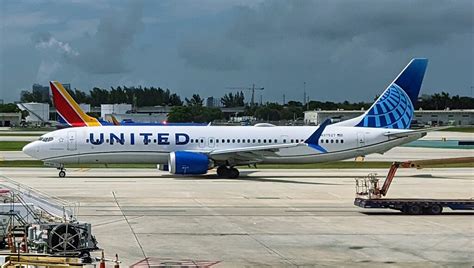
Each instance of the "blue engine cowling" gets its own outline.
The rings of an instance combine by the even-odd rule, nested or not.
[[[172,174],[206,174],[211,165],[210,164],[210,160],[207,155],[200,153],[189,152],[183,151],[176,151],[169,154],[168,166],[169,164],[169,172]]]

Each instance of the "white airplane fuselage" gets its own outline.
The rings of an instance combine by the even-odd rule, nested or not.
[[[208,153],[218,150],[287,144],[299,144],[290,148],[283,148],[259,157],[254,163],[311,163],[333,161],[348,159],[373,153],[383,153],[396,146],[421,138],[423,134],[400,137],[388,136],[387,133],[397,133],[410,132],[410,130],[329,125],[324,130],[319,139],[320,150],[308,146],[304,142],[318,127],[312,126],[205,126],[111,126],[70,128],[53,131],[42,136],[39,140],[27,145],[24,150],[27,154],[47,163],[68,164],[109,163],[141,163],[168,164],[170,152],[182,151]]]

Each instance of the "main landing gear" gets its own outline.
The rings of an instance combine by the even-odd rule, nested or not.
[[[59,174],[58,174],[60,178],[64,178],[66,176],[66,172],[64,167],[63,167],[56,168],[59,170]]]
[[[239,171],[235,167],[219,166],[217,169],[217,174],[219,177],[228,178],[234,179],[239,177]]]

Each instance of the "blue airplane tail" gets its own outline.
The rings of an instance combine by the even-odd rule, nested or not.
[[[410,62],[397,77],[388,87],[376,101],[364,114],[356,118],[338,123],[337,125],[349,126],[382,128],[401,129],[408,129],[412,120],[414,111],[414,105],[416,104],[425,72],[427,67],[428,60],[423,58],[414,58]]]

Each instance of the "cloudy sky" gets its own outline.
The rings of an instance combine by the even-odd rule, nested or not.
[[[423,86],[423,93],[432,93],[444,90],[450,93],[471,96],[474,76],[473,65],[474,57],[473,24],[474,0],[450,1],[446,0],[386,1],[369,0],[351,1],[328,0],[324,1],[219,0],[139,1],[74,0],[68,1],[31,1],[0,0],[0,98],[9,101],[19,100],[19,91],[30,88],[33,83],[47,84],[49,80],[58,80],[87,91],[94,86],[106,87],[125,85],[158,86],[172,90],[185,97],[197,93],[204,97],[211,96],[219,97],[229,91],[226,87],[258,85],[264,87],[263,100],[282,102],[283,93],[287,99],[303,100],[303,81],[311,99],[342,101],[368,101],[384,89],[412,57],[427,57],[430,61]]]

